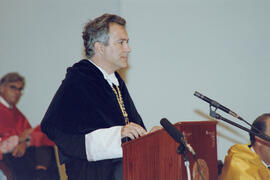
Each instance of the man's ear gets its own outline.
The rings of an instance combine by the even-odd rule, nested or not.
[[[95,54],[103,54],[104,52],[104,45],[100,42],[95,42],[94,45],[95,50]]]

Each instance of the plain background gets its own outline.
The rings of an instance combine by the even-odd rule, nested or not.
[[[233,110],[249,122],[252,123],[254,119],[262,113],[269,112],[270,86],[268,82],[270,62],[269,57],[270,27],[269,23],[270,11],[270,1],[264,0],[207,0],[203,1],[195,0],[109,0],[78,0],[74,1],[60,0],[0,0],[0,76],[13,71],[20,72],[26,79],[26,85],[23,96],[18,106],[34,126],[40,123],[54,94],[64,77],[67,67],[84,57],[81,33],[84,26],[87,21],[105,13],[115,13],[126,18],[132,51],[129,60],[130,65],[125,74],[126,81],[131,95],[148,129],[154,125],[158,125],[161,118],[165,117],[172,122],[209,120],[209,105],[193,95],[194,91],[198,91]],[[248,134],[223,122],[219,122],[217,126],[218,136],[218,159],[223,160],[229,147],[236,143],[248,143]],[[222,112],[217,111],[222,115],[236,122],[238,121]]]

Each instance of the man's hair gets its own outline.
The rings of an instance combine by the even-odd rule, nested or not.
[[[85,53],[87,58],[90,58],[95,54],[94,45],[96,42],[100,42],[105,45],[108,45],[109,35],[109,27],[110,23],[116,23],[120,25],[125,26],[126,22],[125,19],[119,16],[111,14],[103,14],[102,16],[98,17],[93,20],[89,21],[84,28],[84,30],[82,34],[83,42],[84,40]]]
[[[11,72],[7,74],[2,77],[0,81],[0,86],[4,86],[8,84],[8,83],[17,82],[22,82],[23,84],[23,88],[25,84],[25,80],[24,77],[19,74],[20,73],[15,72]]]
[[[266,127],[266,119],[269,118],[270,118],[270,113],[267,113],[263,114],[256,118],[252,125],[251,131],[258,133],[263,132],[261,133],[265,133]],[[254,135],[250,133],[249,132],[251,144],[250,146],[253,146],[255,142],[255,135]]]

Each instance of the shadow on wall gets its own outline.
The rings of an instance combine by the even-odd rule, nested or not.
[[[117,71],[125,83],[127,84],[127,72],[129,69],[129,67],[125,68],[124,68]]]

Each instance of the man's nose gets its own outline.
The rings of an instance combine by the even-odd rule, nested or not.
[[[22,92],[20,90],[16,89],[15,92],[17,96],[21,96],[22,94]]]
[[[127,43],[125,48],[126,52],[131,52],[131,47],[130,49],[129,43],[128,45]]]

